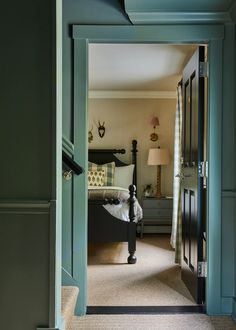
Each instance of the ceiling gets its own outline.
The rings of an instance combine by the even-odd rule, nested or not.
[[[196,45],[169,45],[147,44],[89,44],[89,89],[93,91],[175,91],[177,83],[181,78],[182,70],[196,48]]]

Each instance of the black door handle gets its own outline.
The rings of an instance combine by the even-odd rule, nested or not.
[[[62,160],[63,162],[66,166],[67,167],[77,175],[79,175],[83,173],[84,171],[84,169],[72,159],[70,159],[72,158],[65,153],[67,152],[62,151]]]

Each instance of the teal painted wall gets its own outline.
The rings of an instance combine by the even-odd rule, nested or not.
[[[55,304],[58,299],[55,296],[55,264],[61,261],[55,261],[56,232],[56,132],[56,40],[55,36],[56,20],[56,0],[26,0],[18,1],[8,1],[1,4],[0,35],[1,42],[0,81],[0,143],[1,147],[0,176],[0,258],[1,262],[0,283],[0,289],[1,329],[10,330],[32,330],[40,326],[54,328],[59,317],[55,310]]]

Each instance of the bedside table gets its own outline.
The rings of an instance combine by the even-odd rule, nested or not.
[[[143,210],[143,218],[141,221],[140,237],[142,238],[144,232],[149,233],[153,232],[151,230],[151,226],[154,227],[156,233],[171,233],[172,218],[173,202],[173,198],[169,198],[143,197],[141,203]]]

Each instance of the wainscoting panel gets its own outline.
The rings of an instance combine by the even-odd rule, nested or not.
[[[222,194],[222,297],[230,297],[230,298],[234,297],[235,291],[235,264],[234,247],[235,223],[234,225],[235,219],[235,209],[236,193],[231,191],[224,191]],[[231,305],[231,312],[232,310],[232,303]]]
[[[50,283],[49,274],[51,270],[52,255],[50,259],[50,250],[55,252],[51,245],[50,225],[51,219],[51,203],[44,201],[26,202],[18,201],[20,202],[0,203],[0,248],[1,254],[0,289],[1,293],[0,300],[0,308],[5,311],[1,315],[1,329],[16,329],[21,330],[32,329],[36,329],[38,325],[45,327],[50,326],[50,312],[54,309],[49,305],[55,300],[50,297],[53,291],[50,287]],[[23,326],[18,320],[25,318]],[[31,312],[26,315],[27,310]]]

